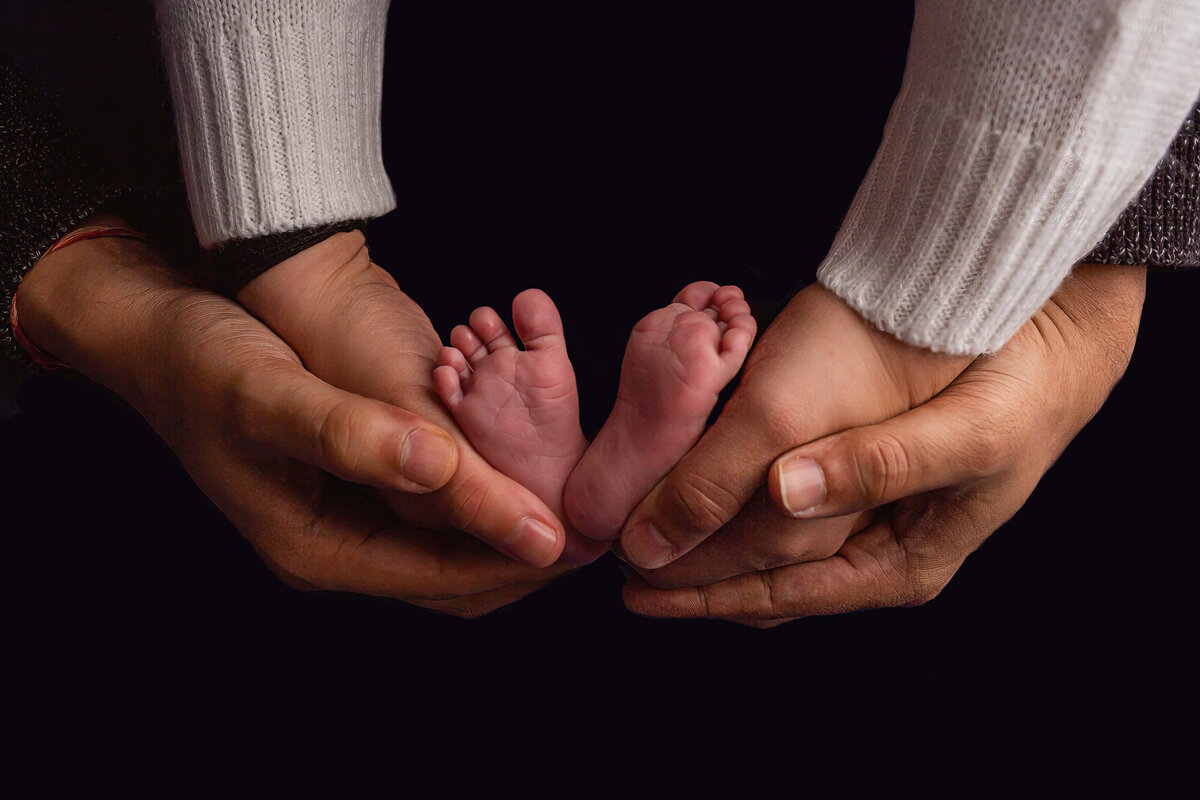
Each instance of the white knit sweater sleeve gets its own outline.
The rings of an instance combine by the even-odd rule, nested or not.
[[[202,245],[383,215],[395,207],[395,197],[382,163],[380,121],[383,49],[388,0],[157,0],[157,19],[174,105],[184,175],[195,226]]]
[[[1077,261],[1095,245],[1153,172],[1200,92],[1200,0],[918,0],[906,72],[877,154],[817,275],[820,281],[880,328],[910,343],[938,351],[967,355],[997,351],[1047,300]]]

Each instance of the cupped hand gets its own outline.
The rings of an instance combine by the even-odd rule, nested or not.
[[[456,470],[442,488],[423,496],[386,492],[387,503],[407,522],[429,529],[465,531],[503,553],[534,566],[547,566],[559,559],[577,567],[602,555],[606,546],[577,536],[568,537],[561,521],[531,491],[494,469],[474,450],[436,394],[432,377],[442,343],[422,309],[400,289],[392,275],[371,261],[362,234],[356,231],[335,235],[277,265],[256,278],[239,293],[236,299],[288,343],[314,375],[344,390],[386,402],[439,425],[453,436],[460,454]]]
[[[876,424],[852,427],[781,455],[769,471],[769,493],[763,490],[739,515],[701,547],[667,567],[632,579],[625,588],[625,602],[632,611],[652,616],[721,618],[766,627],[799,617],[927,602],[944,588],[969,554],[1022,506],[1048,468],[1099,409],[1127,366],[1135,343],[1145,285],[1144,267],[1079,266],[1055,295],[998,354],[977,359],[943,391],[927,403]],[[786,465],[797,460],[818,471],[817,489],[792,512],[784,508]]]
[[[633,511],[623,528],[620,548],[633,566],[656,570],[687,553],[735,517],[765,483],[768,469],[782,452],[848,427],[882,421],[917,406],[941,390],[970,362],[969,358],[941,355],[905,344],[873,327],[836,296],[818,284],[800,291],[767,329],[748,357],[739,386],[718,418],[700,441]],[[787,498],[792,507],[808,508],[812,486],[795,486]],[[807,542],[798,545],[829,556],[841,543],[832,539],[823,543]]]
[[[362,484],[399,492],[430,491],[450,478],[455,464],[453,443],[437,425],[388,404],[333,387],[306,371],[294,351],[233,301],[184,285],[148,245],[128,239],[93,239],[59,250],[36,264],[23,282],[19,298],[22,328],[35,344],[117,393],[141,413],[175,453],[192,478],[286,583],[297,588],[335,590],[391,597],[463,615],[475,616],[520,598],[567,569],[545,570],[521,564],[461,533],[423,530],[397,521],[391,510],[371,497]],[[406,472],[405,445],[417,433],[433,442],[447,440],[449,460],[431,472]]]

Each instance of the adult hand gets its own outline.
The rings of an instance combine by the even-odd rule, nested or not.
[[[667,617],[719,617],[764,627],[804,616],[927,602],[944,588],[968,555],[1022,506],[1044,473],[1101,406],[1127,366],[1135,343],[1145,286],[1144,267],[1079,266],[1042,310],[997,354],[977,359],[946,389],[926,404],[877,424],[843,430],[782,455],[771,468],[767,491],[703,547],[665,568],[628,582],[625,603],[637,613]],[[821,490],[806,498],[789,518],[783,504],[789,492],[780,485],[797,459],[819,470]]]
[[[529,490],[495,470],[473,449],[437,396],[431,378],[442,343],[422,309],[403,292],[388,272],[371,262],[362,234],[358,231],[334,235],[261,274],[238,294],[237,300],[292,346],[312,373],[339,388],[394,405],[438,424],[455,438],[460,456],[456,471],[442,489],[420,497],[388,493],[388,502],[407,521],[425,528],[462,530],[515,558],[539,567],[554,563],[560,556],[575,567],[597,558],[605,547],[577,536],[568,540],[562,522]]]
[[[623,528],[620,547],[633,565],[656,570],[691,550],[736,516],[765,481],[769,466],[785,450],[848,427],[882,421],[923,403],[947,385],[972,359],[942,355],[908,345],[874,328],[835,295],[819,285],[812,285],[797,294],[768,328],[748,357],[739,386],[712,428],[632,513]],[[793,507],[807,508],[812,486],[793,487],[788,499]]]
[[[387,596],[464,615],[478,615],[523,596],[567,569],[543,570],[520,564],[460,533],[427,531],[399,523],[392,512],[358,487],[333,477],[401,492],[435,489],[442,476],[407,472],[403,443],[418,431],[436,441],[447,435],[435,425],[390,405],[332,387],[307,372],[293,351],[236,303],[182,284],[152,249],[139,241],[112,238],[82,241],[54,253],[34,266],[20,288],[21,326],[34,343],[120,395],[140,412],[174,451],[190,475],[288,585]]]

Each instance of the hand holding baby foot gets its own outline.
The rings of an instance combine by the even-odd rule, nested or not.
[[[392,276],[371,261],[360,232],[334,235],[266,271],[240,291],[237,300],[293,347],[309,371],[338,388],[406,410],[446,432],[458,457],[438,490],[419,495],[388,491],[386,501],[406,523],[428,530],[453,529],[469,533],[502,553],[536,568],[556,563],[566,540],[561,521],[530,491],[489,465],[470,445],[435,394],[432,373],[441,342],[423,310],[399,288]],[[331,437],[345,441],[351,450],[363,444],[341,417],[331,427]]]
[[[439,395],[479,453],[496,469],[534,492],[556,515],[565,520],[562,502],[564,483],[588,445],[579,423],[579,404],[574,371],[567,355],[561,318],[552,300],[541,290],[529,289],[513,300],[513,322],[525,349],[521,349],[494,309],[485,306],[472,312],[468,325],[456,326],[451,333],[451,346],[441,349],[433,380]],[[605,550],[568,533],[562,559],[571,564],[588,563]]]
[[[684,288],[670,305],[650,313],[634,327],[625,352],[616,406],[566,484],[565,509],[572,524],[589,538],[614,540],[630,511],[699,439],[721,391],[739,371],[754,338],[757,325],[739,287],[697,281]]]
[[[712,428],[631,514],[622,531],[621,547],[630,561],[642,569],[658,569],[693,549],[737,514],[763,485],[777,457],[795,447],[847,428],[882,421],[924,403],[948,385],[973,359],[933,353],[907,344],[876,329],[820,284],[801,290],[768,329],[749,357],[740,385]],[[802,461],[775,464],[779,474],[771,486],[777,502],[787,513],[801,513],[823,501],[823,477],[808,470]]]

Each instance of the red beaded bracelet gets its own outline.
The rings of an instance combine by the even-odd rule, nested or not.
[[[64,236],[52,245],[38,260],[43,259],[55,251],[74,243],[86,239],[108,237],[131,238],[149,242],[149,237],[138,231],[126,227],[112,226],[87,226],[76,229]],[[19,284],[9,308],[9,319],[14,338],[34,362],[47,369],[54,369],[70,366],[53,357],[35,345],[21,330],[18,323],[17,300],[20,290]]]

